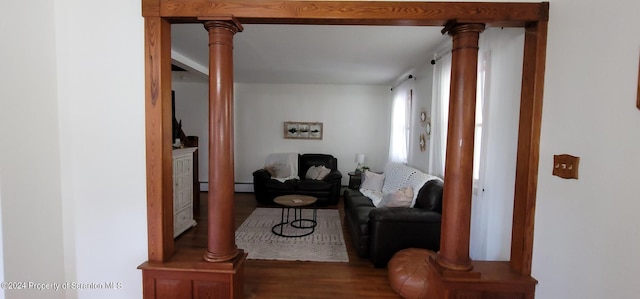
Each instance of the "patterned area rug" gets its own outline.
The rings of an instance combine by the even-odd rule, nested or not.
[[[269,260],[311,261],[326,262],[349,262],[345,244],[338,210],[317,209],[317,225],[314,232],[307,236],[295,238],[280,237],[272,233],[271,228],[281,221],[281,208],[256,208],[252,213],[241,225],[236,232],[236,243],[238,247],[248,252],[248,259]],[[284,232],[303,234],[311,229],[297,229],[286,225]],[[304,209],[302,218],[311,218],[312,211]],[[293,217],[293,208],[290,216]]]

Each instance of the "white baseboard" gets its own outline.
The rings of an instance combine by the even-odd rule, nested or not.
[[[254,192],[253,183],[235,183],[234,186],[234,191],[237,192],[243,192],[252,193]],[[200,191],[205,192],[209,191],[209,186],[208,182],[200,182]]]
[[[253,193],[254,191],[253,183],[235,183],[234,190],[236,192],[244,192]]]

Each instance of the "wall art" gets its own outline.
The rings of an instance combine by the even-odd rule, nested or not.
[[[302,139],[321,140],[323,137],[323,122],[284,122],[284,130],[283,134],[285,139]]]

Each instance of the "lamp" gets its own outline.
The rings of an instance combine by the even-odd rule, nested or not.
[[[357,163],[357,167],[355,171],[356,172],[361,172],[361,169],[363,162],[364,164],[365,156],[364,154],[357,153],[355,156],[355,162]]]

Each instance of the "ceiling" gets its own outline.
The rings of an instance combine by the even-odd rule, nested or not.
[[[244,31],[237,33],[234,38],[234,81],[246,83],[299,84],[342,84],[393,85],[397,79],[407,74],[412,68],[433,58],[433,51],[450,39],[440,33],[441,27],[387,26],[292,25],[244,25]],[[208,72],[208,35],[202,24],[173,24],[172,29],[172,57],[175,63],[189,71],[176,73],[179,80],[206,80],[206,76],[197,73]]]

